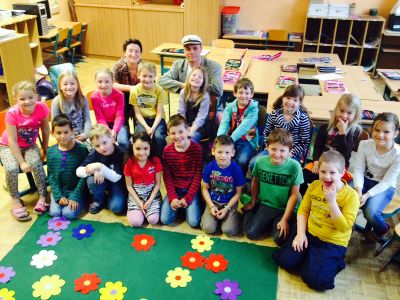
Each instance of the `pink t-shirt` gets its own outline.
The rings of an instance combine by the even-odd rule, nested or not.
[[[117,134],[123,125],[125,120],[124,113],[124,94],[118,90],[113,88],[111,94],[105,97],[101,95],[99,91],[94,92],[91,96],[91,99],[97,122],[108,127],[110,126],[107,124],[113,123],[113,129]]]
[[[19,148],[25,148],[30,146],[35,143],[39,133],[39,129],[42,121],[49,115],[49,109],[45,103],[41,102],[37,102],[33,114],[27,117],[22,114],[19,108],[19,105],[17,104],[13,106],[7,111],[5,120],[6,124],[12,125],[16,126],[17,132],[17,140]],[[2,135],[0,142],[1,145],[8,145],[8,137],[6,129]]]

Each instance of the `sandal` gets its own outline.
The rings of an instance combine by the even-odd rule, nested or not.
[[[29,213],[25,206],[22,206],[22,203],[21,205],[13,207],[11,210],[11,213],[12,215],[17,221],[24,222],[30,221],[32,218]]]
[[[42,215],[43,214],[49,210],[49,204],[45,202],[39,201],[35,204],[34,210],[38,215]]]

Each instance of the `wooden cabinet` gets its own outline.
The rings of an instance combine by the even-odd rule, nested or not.
[[[30,15],[22,15],[2,20],[0,20],[0,27],[8,29],[14,30],[18,33],[23,34],[27,34],[28,38],[28,42],[34,67],[37,68],[43,65],[42,52],[41,50],[39,37],[37,24],[36,20],[36,16]]]
[[[89,24],[86,40],[85,52],[90,55],[95,55],[119,57],[123,55],[122,44],[128,38],[137,38],[142,42],[143,48],[142,59],[157,60],[157,56],[150,53],[152,49],[164,42],[180,43],[182,37],[186,34],[198,34],[203,40],[204,45],[210,45],[213,39],[218,38],[220,31],[220,0],[185,0],[185,9],[172,4],[172,0],[153,0],[150,4],[134,5],[132,0],[75,0],[75,8],[78,20]]]
[[[0,102],[1,109],[5,109],[10,105],[14,105],[14,100],[12,96],[12,87],[21,80],[34,80],[34,66],[31,57],[31,50],[29,46],[29,36],[26,34],[17,34],[16,38],[0,41],[0,57],[2,65],[3,75],[0,76],[0,91],[2,95]]]
[[[304,52],[333,53],[338,54],[343,64],[352,65],[358,65],[363,66],[365,71],[373,73],[375,71],[377,59],[381,42],[381,37],[385,22],[384,18],[377,16],[354,16],[347,18],[311,17],[307,17],[305,26],[302,50]]]
[[[396,32],[385,30],[382,36],[381,50],[379,54],[378,61],[378,68],[389,69],[400,69],[400,32]]]

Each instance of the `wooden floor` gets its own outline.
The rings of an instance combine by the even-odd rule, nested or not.
[[[385,272],[380,273],[379,269],[382,264],[394,251],[400,247],[400,243],[396,242],[382,253],[377,259],[372,256],[376,246],[365,243],[358,232],[354,232],[348,248],[346,261],[348,266],[336,278],[336,286],[334,290],[321,293],[309,289],[298,276],[292,275],[283,270],[279,269],[277,298],[282,300],[297,299],[353,299],[374,299],[400,299],[400,266],[393,264],[388,266]],[[0,186],[0,259],[4,257],[21,238],[29,228],[32,222],[20,223],[14,220],[10,213],[11,206],[8,193]],[[93,75],[96,69],[103,67],[111,67],[114,61],[110,60],[89,58],[87,62],[78,64],[77,68],[83,92],[87,93],[95,88]],[[118,217],[105,210],[96,215],[86,214],[83,219],[107,222],[120,222],[127,225],[127,217]],[[175,227],[157,226],[156,228],[193,234],[201,234],[201,230],[192,230],[185,222]],[[23,198],[31,212],[38,197],[36,193]],[[273,241],[269,238],[261,241],[255,243],[266,246],[274,246]],[[27,184],[24,174],[20,174],[20,189],[27,188]],[[172,112],[176,112],[177,106],[177,99],[174,95],[171,99]],[[5,183],[4,169],[0,167],[0,182]],[[243,237],[233,239],[242,242],[251,242]],[[398,223],[399,219],[395,219],[391,222]],[[161,191],[165,196],[165,187]],[[230,239],[224,236],[220,238]]]

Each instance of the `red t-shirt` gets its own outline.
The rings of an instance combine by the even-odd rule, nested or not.
[[[139,165],[137,161],[133,159],[129,159],[127,163],[125,164],[124,169],[124,175],[132,177],[132,184],[143,184],[148,185],[156,182],[156,174],[162,171],[162,165],[160,159],[157,157],[153,157],[152,159],[148,159],[144,167],[143,168]]]

